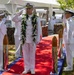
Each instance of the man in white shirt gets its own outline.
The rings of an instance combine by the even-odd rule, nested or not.
[[[7,31],[5,23],[6,22],[6,18],[4,17],[5,13],[1,12],[0,15],[0,71],[3,71],[3,41],[5,34],[6,36]]]
[[[64,67],[64,71],[72,71],[73,69],[73,59],[72,52],[74,48],[74,11],[72,10],[67,10],[65,11],[66,23],[65,34],[66,36],[64,42],[65,40],[66,53],[66,57],[67,67]]]
[[[26,14],[22,15],[22,18],[18,16],[22,14],[22,11],[15,16],[16,20],[19,22],[21,22],[21,37],[22,47],[23,53],[24,63],[25,65],[24,64],[24,69],[25,69],[22,74],[27,74],[30,70],[31,72],[31,74],[35,74],[35,59],[36,45],[40,42],[42,35],[42,31],[40,18],[33,12],[34,8],[34,6],[32,4],[28,3],[27,3],[25,7],[26,9]]]
[[[53,10],[53,14],[50,20],[51,29],[53,32],[54,28],[54,24],[56,24],[56,19],[55,12]]]

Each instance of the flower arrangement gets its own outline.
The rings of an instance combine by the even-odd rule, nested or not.
[[[21,35],[22,44],[24,44],[26,40],[26,33],[27,21],[29,17],[28,14],[24,14],[22,18],[22,24],[21,22],[22,27],[21,30],[21,34],[22,36]],[[31,17],[32,25],[32,37],[34,42],[36,42],[37,30],[37,15],[36,14],[32,14],[34,15]]]

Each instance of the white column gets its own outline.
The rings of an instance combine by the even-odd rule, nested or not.
[[[49,17],[51,18],[52,17],[53,9],[52,5],[50,5],[49,10]]]
[[[53,13],[53,8],[51,4],[49,8],[49,19],[51,19]],[[51,26],[50,23],[48,24],[48,30],[51,30]],[[49,22],[50,22],[50,21]]]

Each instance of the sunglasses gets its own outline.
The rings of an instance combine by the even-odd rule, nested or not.
[[[28,7],[27,9],[26,7],[27,11],[29,8],[29,10],[32,9],[34,8]]]

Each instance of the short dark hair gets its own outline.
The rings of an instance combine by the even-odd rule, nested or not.
[[[54,17],[55,13],[53,10],[53,15]]]

